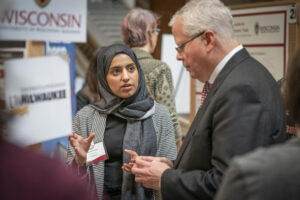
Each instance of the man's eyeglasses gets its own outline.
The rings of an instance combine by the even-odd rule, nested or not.
[[[199,37],[206,32],[204,31],[206,30],[203,31],[191,38],[191,39],[187,41],[175,48],[178,53],[182,53],[184,50],[184,46],[185,48],[186,44],[192,41],[198,37]]]

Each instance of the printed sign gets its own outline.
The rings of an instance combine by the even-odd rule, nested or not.
[[[65,136],[72,132],[72,119],[71,100],[70,81],[69,62],[58,56],[50,56],[48,57],[44,57],[25,59],[17,59],[6,61],[4,64],[5,76],[5,97],[6,107],[15,115],[14,122],[11,127],[12,129],[7,137],[13,142],[24,146],[33,144],[56,138]]]
[[[293,7],[292,3],[291,5],[257,8],[233,10],[232,12],[234,21],[234,28],[235,36],[244,47],[248,50],[250,54],[265,66],[277,81],[285,75],[288,53],[288,37],[289,33],[288,24],[293,22],[289,13]]]
[[[48,41],[71,42],[86,42],[86,20],[87,1],[85,0],[32,0],[0,0],[1,5],[3,5],[4,13],[1,17],[0,24],[0,40],[29,40]]]

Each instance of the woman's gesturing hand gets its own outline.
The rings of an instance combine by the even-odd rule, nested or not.
[[[95,133],[90,134],[89,137],[84,139],[84,138],[74,132],[71,133],[73,134],[69,136],[68,139],[71,145],[74,149],[76,154],[75,159],[76,163],[80,166],[84,164],[86,162],[87,154],[88,151],[90,147],[91,143],[95,136]]]

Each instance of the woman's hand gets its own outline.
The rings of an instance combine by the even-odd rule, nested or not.
[[[69,136],[68,139],[71,145],[74,149],[76,154],[75,159],[76,163],[80,166],[84,165],[85,161],[86,163],[87,153],[90,147],[91,143],[95,136],[95,133],[90,134],[89,137],[84,139],[84,138],[74,132],[71,133],[73,134]]]
[[[127,172],[130,173],[132,173],[131,170],[133,166],[135,163],[136,159],[138,155],[135,151],[125,149],[124,152],[128,154],[129,156],[130,154],[131,159],[129,163],[128,164],[126,163],[123,164],[122,169]]]

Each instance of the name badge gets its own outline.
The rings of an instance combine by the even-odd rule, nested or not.
[[[91,164],[108,159],[108,156],[106,154],[103,142],[101,142],[94,144],[93,140],[92,142],[88,152],[87,153],[87,163],[90,164]]]

